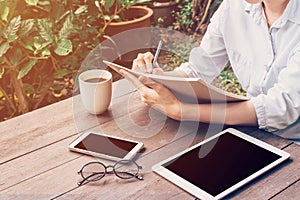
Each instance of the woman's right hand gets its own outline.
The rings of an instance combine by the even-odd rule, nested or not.
[[[136,59],[133,60],[132,70],[133,70],[146,73],[150,73],[159,75],[163,75],[163,70],[159,67],[157,63],[156,62],[154,67],[153,68],[152,64],[154,56],[153,55],[151,52],[148,52],[144,53],[139,53]]]

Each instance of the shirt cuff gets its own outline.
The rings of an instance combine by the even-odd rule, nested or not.
[[[260,129],[264,129],[266,130],[267,128],[266,113],[265,114],[264,104],[261,99],[258,98],[260,97],[254,97],[250,100],[254,106],[258,121],[258,124]]]

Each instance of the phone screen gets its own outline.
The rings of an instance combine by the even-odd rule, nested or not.
[[[91,133],[75,146],[75,148],[77,148],[93,152],[107,155],[119,158],[124,158],[138,143],[110,137]]]

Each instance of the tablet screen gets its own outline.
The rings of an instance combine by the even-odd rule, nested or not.
[[[218,137],[176,158],[162,165],[174,173],[213,196],[217,195],[263,168],[276,160],[280,158],[280,156],[272,152],[230,133],[226,132]],[[206,148],[212,149],[204,156],[199,158],[199,151]]]
[[[137,143],[129,141],[105,136],[97,134],[89,134],[89,135],[76,145],[75,144],[75,148],[91,151],[97,153],[113,156],[118,158],[122,158],[128,154],[137,144]]]

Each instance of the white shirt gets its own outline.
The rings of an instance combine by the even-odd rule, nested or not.
[[[222,71],[229,59],[234,72],[243,88],[247,93],[254,105],[258,120],[259,128],[270,131],[287,138],[296,139],[300,139],[300,122],[299,118],[300,110],[300,0],[290,0],[282,16],[269,29],[267,25],[266,18],[261,4],[250,4],[243,0],[224,0],[212,18],[209,26],[200,46],[193,49],[190,55],[189,62],[183,64],[178,68],[192,77],[200,77],[210,83]]]

